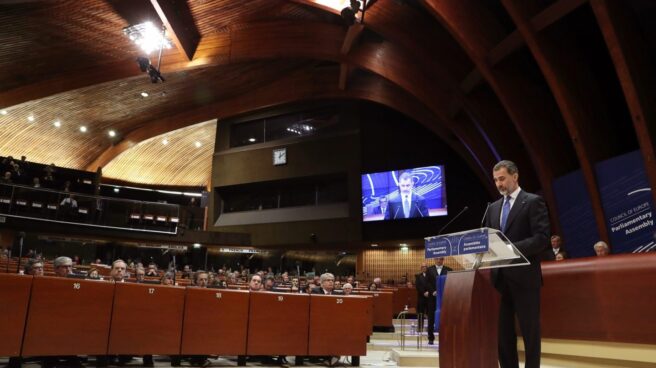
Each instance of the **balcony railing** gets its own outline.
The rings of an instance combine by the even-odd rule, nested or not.
[[[180,205],[111,198],[16,185],[8,184],[0,184],[0,215],[11,217],[106,228],[147,232],[176,234],[178,226],[181,222]]]

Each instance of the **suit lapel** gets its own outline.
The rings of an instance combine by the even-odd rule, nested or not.
[[[507,232],[517,215],[525,204],[525,195],[523,191],[520,191],[512,207],[507,219],[506,226],[506,231],[504,232]]]
[[[500,223],[500,219],[502,204],[502,200],[499,200],[491,204],[489,211],[489,216],[491,216],[490,222],[491,228],[497,229],[501,229]]]

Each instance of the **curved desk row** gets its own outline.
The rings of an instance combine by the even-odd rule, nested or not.
[[[344,355],[359,356],[366,355],[366,341],[372,330],[373,312],[373,298],[366,296],[335,296],[241,291],[237,290],[188,288],[170,286],[107,282],[61,278],[24,276],[11,274],[0,274],[0,356],[107,355],[287,355],[306,356]]]

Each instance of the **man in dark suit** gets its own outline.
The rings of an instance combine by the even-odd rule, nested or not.
[[[335,278],[333,274],[329,273],[325,273],[320,276],[320,285],[322,286],[312,289],[311,293],[314,294],[328,295],[343,294],[343,293],[334,289],[334,282]]]
[[[513,162],[505,160],[496,164],[493,170],[493,175],[496,187],[503,197],[490,205],[485,220],[485,226],[503,231],[506,236],[529,261],[531,265],[496,269],[492,270],[492,280],[496,289],[500,292],[501,298],[498,327],[499,359],[501,368],[518,368],[517,339],[515,331],[515,314],[518,319],[524,342],[526,354],[525,368],[536,368],[540,366],[541,341],[540,332],[540,292],[542,284],[540,257],[548,246],[550,227],[546,205],[540,196],[523,191],[518,184],[518,168]]]
[[[550,241],[552,246],[546,250],[542,254],[542,260],[549,261],[555,261],[557,253],[564,252],[562,245],[562,241],[561,237],[557,235],[552,235]]]
[[[410,172],[403,172],[399,177],[398,181],[399,191],[399,197],[389,203],[390,218],[394,219],[407,218],[425,217],[429,216],[429,212],[423,197],[413,192],[414,182]]]
[[[418,304],[421,299],[425,304],[425,313],[428,319],[428,344],[433,345],[435,337],[434,332],[436,306],[437,289],[437,278],[442,275],[446,275],[452,269],[447,266],[444,266],[444,257],[440,257],[435,260],[435,265],[426,268],[426,264],[422,264],[422,273],[417,275],[416,281],[418,294],[420,290],[422,295],[418,295]],[[421,290],[419,285],[421,281],[422,285]]]
[[[383,215],[383,219],[386,220],[390,219],[388,203],[388,198],[385,196],[383,196],[379,198],[379,206],[373,208],[373,214],[381,214]]]

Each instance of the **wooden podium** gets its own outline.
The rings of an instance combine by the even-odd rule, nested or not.
[[[499,308],[499,295],[491,283],[489,269],[465,272],[454,272],[448,274],[442,302],[439,330],[439,366],[443,368],[467,367],[476,368],[498,367],[497,338],[497,328]]]

